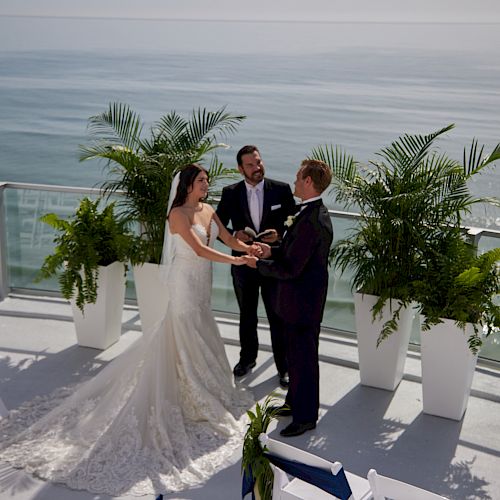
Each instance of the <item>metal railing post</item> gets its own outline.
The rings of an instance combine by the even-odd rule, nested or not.
[[[5,201],[5,191],[6,183],[0,183],[0,301],[4,300],[7,296],[10,288],[9,283],[7,260],[7,227]]]
[[[477,249],[479,245],[479,240],[480,240],[483,233],[484,229],[475,227],[469,227],[467,231],[467,236],[470,241],[474,246]]]

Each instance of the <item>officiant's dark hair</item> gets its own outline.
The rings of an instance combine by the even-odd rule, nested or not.
[[[301,162],[301,168],[302,180],[309,176],[311,179],[314,187],[318,193],[322,193],[330,184],[332,180],[332,173],[330,167],[325,163],[319,160],[307,159]]]
[[[259,153],[260,156],[260,152],[258,149],[255,145],[244,145],[238,152],[236,157],[238,166],[242,166],[242,156],[246,154],[251,154],[255,152]]]
[[[180,171],[179,183],[177,188],[176,195],[172,204],[172,208],[182,206],[185,202],[189,193],[189,188],[192,187],[197,176],[202,172],[206,173],[208,177],[208,172],[205,168],[198,164],[195,163],[184,166]]]

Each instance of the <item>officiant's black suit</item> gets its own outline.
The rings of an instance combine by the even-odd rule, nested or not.
[[[240,361],[244,364],[249,364],[255,361],[258,353],[257,318],[258,299],[260,288],[270,327],[271,338],[274,357],[278,373],[283,374],[287,371],[287,367],[282,325],[277,317],[272,305],[272,298],[275,293],[273,280],[263,278],[256,270],[246,266],[231,266],[233,284],[240,310],[240,324],[239,328],[240,344]],[[259,232],[269,229],[275,229],[281,237],[285,229],[284,222],[289,215],[294,213],[296,204],[288,184],[265,177],[263,191],[263,206]],[[241,181],[223,189],[221,198],[216,211],[222,223],[232,232],[245,229],[247,226],[256,230],[251,218],[245,182]],[[236,251],[232,255],[239,255]]]
[[[274,305],[276,312],[285,324],[286,351],[290,381],[286,402],[292,408],[293,422],[300,424],[316,422],[318,417],[319,401],[319,371],[318,348],[320,327],[326,300],[328,281],[328,256],[333,237],[331,221],[326,208],[320,199],[306,204],[286,233],[280,246],[272,251],[271,259],[257,261],[257,269],[261,275],[277,281]]]

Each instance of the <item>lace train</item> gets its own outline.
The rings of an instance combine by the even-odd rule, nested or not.
[[[175,245],[181,258],[177,258],[170,284],[176,292],[170,300],[165,317],[152,333],[144,335],[94,377],[74,388],[70,387],[60,390],[48,397],[35,399],[12,411],[8,419],[0,421],[0,459],[22,468],[42,478],[99,494],[138,496],[179,491],[202,484],[217,471],[231,463],[236,450],[240,448],[246,427],[246,411],[254,402],[249,392],[234,387],[222,340],[210,308],[211,269],[206,260],[197,258],[179,237]]]

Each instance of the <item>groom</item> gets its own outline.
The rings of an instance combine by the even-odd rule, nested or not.
[[[286,224],[288,228],[279,247],[275,249],[262,244],[263,252],[262,260],[254,259],[249,265],[256,267],[261,276],[277,279],[275,302],[276,312],[285,324],[286,354],[288,362],[290,384],[284,406],[278,409],[277,416],[293,416],[293,422],[279,433],[285,437],[297,436],[316,427],[319,407],[319,367],[318,350],[320,327],[326,300],[328,281],[328,256],[333,237],[332,225],[328,212],[321,199],[321,194],[330,185],[332,177],[330,168],[323,162],[315,160],[304,160],[296,175],[294,195],[302,200],[300,211],[294,216],[289,217]]]

